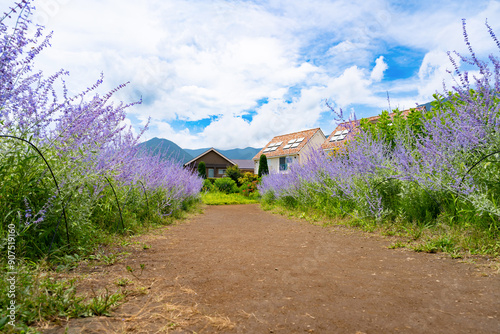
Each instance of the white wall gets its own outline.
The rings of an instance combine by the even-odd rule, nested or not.
[[[299,163],[305,163],[307,160],[308,155],[314,150],[319,149],[326,139],[324,135],[323,135],[321,131],[317,131],[313,136],[306,144],[303,149],[298,153],[300,153],[299,158]]]

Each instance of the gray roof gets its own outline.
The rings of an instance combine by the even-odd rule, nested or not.
[[[236,159],[232,159],[233,162],[238,165],[240,169],[253,169],[254,167],[254,161],[252,160],[246,160]]]

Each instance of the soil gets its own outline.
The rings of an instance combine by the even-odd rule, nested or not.
[[[81,291],[95,293],[107,287],[110,292],[121,290],[127,294],[126,302],[112,312],[111,316],[77,319],[44,329],[45,333],[130,333],[178,332],[185,333],[446,333],[500,333],[500,276],[497,269],[453,259],[443,254],[416,253],[408,250],[387,248],[395,240],[341,226],[324,227],[262,211],[259,205],[206,206],[203,214],[192,217],[186,221],[133,239],[135,243],[124,248],[131,254],[112,265],[81,265],[72,275],[82,276]],[[131,274],[127,266],[135,271]]]

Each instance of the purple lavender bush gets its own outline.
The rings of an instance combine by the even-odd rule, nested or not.
[[[120,85],[103,96],[96,92],[103,82],[103,77],[79,94],[70,97],[64,81],[70,74],[62,69],[49,77],[35,70],[34,61],[39,53],[49,46],[51,34],[44,36],[42,27],[36,27],[34,34],[29,34],[33,25],[30,18],[35,9],[31,0],[23,0],[13,5],[0,19],[0,190],[0,215],[2,219],[0,234],[3,239],[10,223],[16,226],[18,247],[26,257],[40,257],[64,247],[64,252],[79,249],[89,250],[107,234],[102,231],[126,230],[131,231],[145,222],[159,222],[176,215],[197,199],[202,183],[200,178],[174,161],[164,160],[138,152],[137,144],[146,127],[137,137],[124,124],[127,109],[140,102],[114,104],[110,101],[114,93],[126,87],[128,83]]]
[[[500,210],[499,206],[500,190],[500,127],[500,59],[492,54],[487,62],[478,59],[469,43],[464,20],[463,33],[470,55],[466,57],[456,53],[448,53],[454,69],[455,85],[441,94],[436,94],[432,110],[415,110],[407,117],[397,117],[392,121],[383,114],[379,123],[373,126],[361,123],[360,131],[339,153],[327,156],[318,150],[306,163],[292,167],[286,174],[273,174],[263,177],[259,190],[265,201],[277,201],[282,205],[303,210],[312,208],[331,216],[349,216],[366,219],[381,223],[385,222],[421,225],[434,225],[443,223],[481,230],[497,241],[500,233]],[[478,74],[473,76],[459,68],[456,57],[462,62],[477,69]],[[486,22],[487,29],[496,45],[500,48],[500,43],[490,27]],[[493,242],[492,251],[497,253],[499,246],[498,242]],[[354,119],[349,124],[360,124]],[[471,244],[463,247],[475,247]]]

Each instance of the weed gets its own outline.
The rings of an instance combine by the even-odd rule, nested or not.
[[[121,278],[117,280],[116,279],[115,284],[118,286],[122,287],[127,286],[130,282],[131,284],[131,280],[130,280],[126,278]]]
[[[126,270],[136,278],[139,279],[139,278],[142,274],[144,269],[145,269],[145,264],[140,264],[140,273],[138,274],[135,273],[135,269],[134,269],[128,265],[126,266]]]
[[[404,248],[407,247],[407,243],[402,242],[398,241],[394,243],[387,247],[390,249]]]

